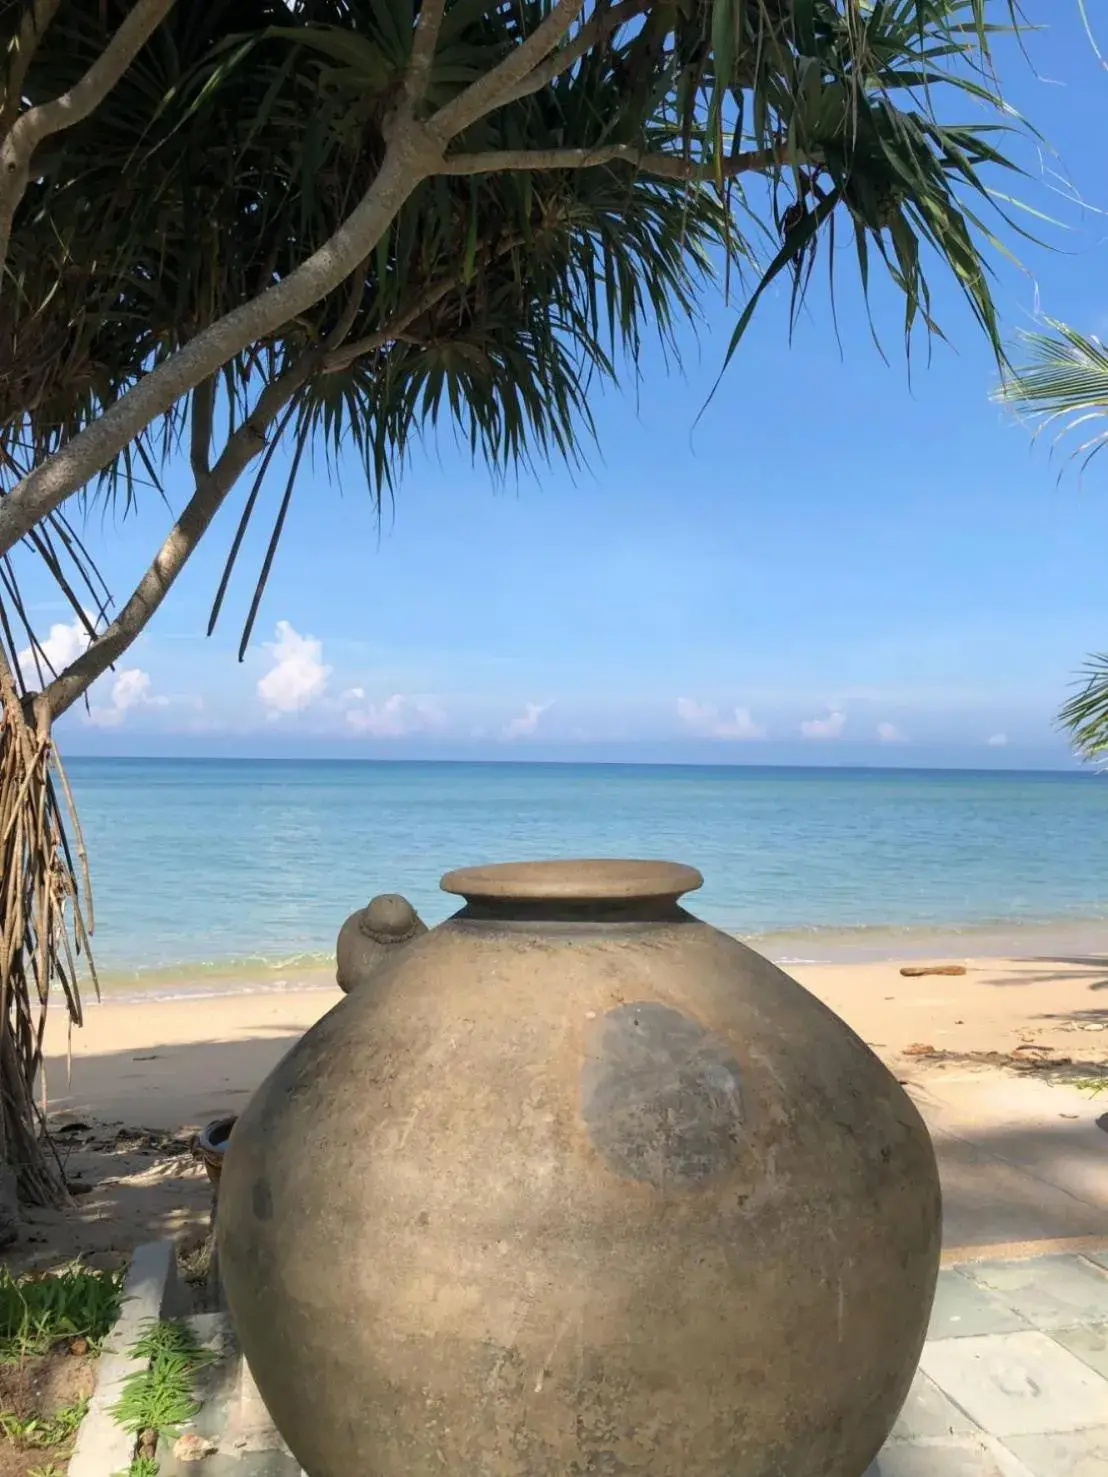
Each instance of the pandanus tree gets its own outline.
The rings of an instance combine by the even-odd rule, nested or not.
[[[1026,413],[1041,431],[1054,431],[1056,440],[1077,438],[1071,454],[1085,468],[1108,444],[1108,349],[1099,339],[1054,320],[1047,320],[1042,330],[1023,334],[1024,360],[1003,379],[996,398]],[[1087,760],[1101,761],[1108,750],[1108,652],[1091,655],[1074,694],[1063,706],[1058,717],[1063,729],[1070,735],[1077,753]]]
[[[0,16],[6,61],[0,105],[0,807],[6,876],[0,906],[1,1136],[27,1199],[52,1200],[65,1192],[45,1150],[32,1090],[41,1060],[44,1003],[57,983],[80,1020],[75,949],[88,947],[78,883],[79,833],[65,817],[51,726],[141,633],[231,492],[245,483],[240,517],[213,607],[213,622],[278,448],[292,452],[242,637],[248,641],[293,493],[322,495],[297,474],[312,443],[359,457],[373,498],[389,496],[413,441],[445,422],[494,468],[541,456],[574,456],[589,434],[588,385],[635,365],[642,336],[695,316],[713,277],[748,267],[729,350],[733,353],[765,288],[781,278],[799,303],[821,250],[834,271],[836,235],[849,242],[864,288],[882,267],[903,298],[905,331],[936,332],[927,271],[950,272],[999,352],[988,266],[989,172],[1007,168],[996,129],[1015,126],[990,70],[990,32],[1013,17],[1014,0],[126,0],[9,0]],[[141,500],[177,451],[192,470],[193,491],[133,593],[115,606],[82,539],[78,511],[95,497]],[[87,626],[88,648],[63,671],[51,670],[20,589],[19,573],[28,557],[40,559]],[[972,106],[971,124],[947,115]]]

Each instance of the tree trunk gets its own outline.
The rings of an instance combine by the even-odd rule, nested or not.
[[[6,655],[0,650],[0,958],[0,1159],[14,1170],[22,1203],[35,1206],[60,1206],[68,1200],[63,1171],[46,1131],[45,1113],[34,1097],[40,1082],[47,1009],[54,988],[61,988],[72,1023],[82,1022],[76,958],[83,951],[88,957],[88,937],[65,817],[55,783],[55,772],[67,797],[68,788],[55,758],[46,711],[22,699]],[[69,819],[79,858],[84,859],[79,830],[72,812]]]

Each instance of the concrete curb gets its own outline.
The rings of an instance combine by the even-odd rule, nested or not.
[[[146,1367],[143,1361],[134,1359],[129,1352],[149,1322],[183,1313],[182,1292],[177,1279],[176,1249],[173,1241],[165,1240],[141,1245],[134,1251],[125,1283],[124,1298],[119,1317],[104,1345],[97,1369],[97,1385],[81,1425],[67,1471],[69,1477],[116,1477],[130,1469],[136,1439],[116,1423],[111,1412],[120,1397],[125,1379]]]

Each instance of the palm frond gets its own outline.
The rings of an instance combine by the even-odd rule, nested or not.
[[[1025,332],[1020,338],[1025,351],[1025,362],[1003,379],[993,398],[1019,409],[1038,423],[1038,430],[1057,427],[1056,441],[1080,433],[1084,437],[1071,454],[1085,465],[1108,443],[1108,348],[1096,336],[1084,334],[1062,322],[1048,318],[1045,331]],[[1092,435],[1084,435],[1081,428],[1093,426]]]
[[[1089,658],[1083,674],[1081,689],[1060,709],[1059,720],[1072,739],[1076,750],[1082,758],[1096,760],[1108,752],[1108,654],[1096,654]]]
[[[848,217],[864,296],[869,301],[871,264],[880,263],[904,301],[904,336],[908,343],[918,322],[930,336],[943,334],[932,312],[927,260],[939,262],[953,277],[1001,363],[1004,357],[987,253],[1011,253],[1002,237],[1031,239],[1006,206],[996,177],[1020,173],[1001,148],[1005,135],[1033,131],[1004,100],[992,69],[990,44],[995,33],[1021,28],[1018,5],[984,0],[913,0],[876,4],[853,0],[813,0],[803,6],[787,5],[752,91],[753,106],[739,109],[740,120],[762,119],[730,147],[764,147],[774,139],[788,139],[791,160],[780,172],[793,183],[794,200],[784,217],[780,252],[769,263],[732,336],[727,358],[735,352],[765,289],[782,273],[794,274],[794,305],[800,305],[811,277],[811,260],[840,213]],[[956,122],[945,115],[961,103],[994,115],[991,121]],[[743,8],[743,0],[718,0],[719,4]],[[1004,17],[1004,23],[986,20],[987,13]]]
[[[707,191],[686,198],[621,168],[531,181],[529,221],[510,220],[509,245],[458,274],[450,289],[399,334],[342,370],[313,376],[296,399],[291,433],[298,452],[310,444],[322,452],[334,481],[352,454],[378,510],[392,496],[413,447],[425,438],[451,432],[472,458],[498,476],[554,458],[577,463],[586,453],[595,428],[588,400],[602,382],[617,382],[628,364],[634,373],[646,332],[654,332],[675,356],[677,323],[696,321],[698,297],[723,241],[723,213]],[[219,588],[209,630],[222,606],[246,526],[262,506],[252,490]],[[350,335],[355,340],[380,328],[379,303],[370,299]],[[240,657],[245,651],[271,561],[267,556],[241,637]],[[442,267],[436,256],[428,269],[432,281]]]

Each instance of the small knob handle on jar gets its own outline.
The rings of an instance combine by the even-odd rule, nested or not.
[[[363,934],[381,944],[395,944],[404,942],[426,929],[411,903],[400,894],[383,894],[373,897],[362,913],[360,928]]]
[[[339,934],[336,949],[336,982],[346,994],[365,983],[387,959],[392,950],[429,931],[409,901],[398,894],[384,894],[373,897],[366,907],[348,917]]]

